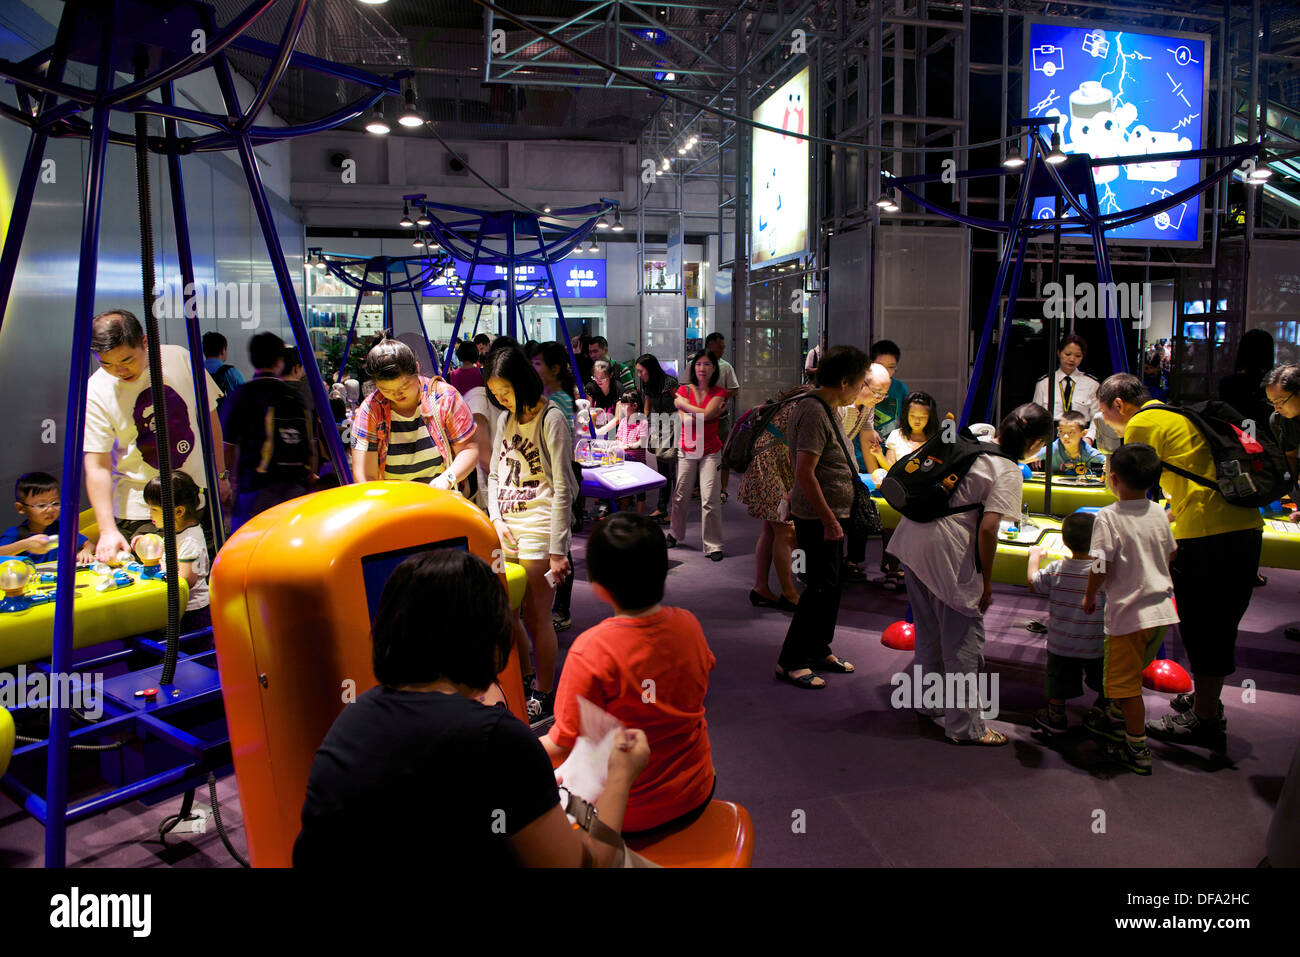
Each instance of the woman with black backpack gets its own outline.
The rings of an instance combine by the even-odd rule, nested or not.
[[[925,675],[977,675],[982,667],[985,638],[983,614],[991,602],[992,574],[1000,521],[1004,515],[1019,516],[1022,506],[1023,478],[1019,463],[1032,459],[1051,437],[1054,425],[1046,409],[1034,403],[1022,404],[1003,419],[987,454],[976,454],[964,475],[951,487],[947,500],[950,513],[923,523],[902,516],[887,548],[902,564],[915,625],[915,658]],[[980,701],[944,701],[945,709],[920,711],[943,724],[946,736],[955,743],[995,746],[1008,743],[1007,735],[985,726]],[[935,482],[942,482],[946,468],[933,469]],[[945,679],[944,688],[956,687]]]

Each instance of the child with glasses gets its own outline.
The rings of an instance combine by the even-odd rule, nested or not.
[[[25,519],[0,535],[0,556],[29,558],[38,562],[54,559],[53,551],[57,548],[57,536],[60,513],[60,485],[56,477],[44,472],[30,472],[20,476],[16,484],[14,508]],[[94,562],[93,548],[86,536],[78,533],[78,564],[89,564]]]

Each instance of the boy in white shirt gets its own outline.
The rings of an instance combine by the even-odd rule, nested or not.
[[[1177,547],[1163,508],[1145,498],[1148,491],[1158,483],[1162,466],[1155,449],[1143,443],[1122,445],[1111,457],[1108,483],[1119,501],[1100,510],[1093,527],[1091,555],[1095,558],[1082,604],[1086,612],[1096,609],[1098,592],[1104,586],[1106,591],[1105,626],[1104,694],[1112,703],[1109,709],[1089,716],[1084,725],[1105,739],[1105,755],[1137,774],[1151,774],[1151,755],[1146,742],[1145,710],[1142,695],[1142,672],[1154,659],[1169,624],[1178,622],[1170,566]]]

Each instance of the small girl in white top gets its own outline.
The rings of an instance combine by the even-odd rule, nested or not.
[[[939,431],[940,424],[935,400],[928,393],[917,391],[909,394],[907,398],[906,411],[901,426],[890,433],[885,440],[886,460],[891,467],[900,459],[913,452]]]
[[[174,519],[179,577],[187,583],[189,590],[185,612],[181,619],[179,634],[185,634],[211,626],[208,585],[209,559],[204,533],[198,517],[200,509],[200,492],[190,475],[177,470],[172,472]],[[150,520],[161,534],[164,526],[161,477],[154,476],[144,487],[143,496],[150,512]],[[137,534],[130,542],[133,551],[142,536]],[[165,558],[162,565],[165,572]]]

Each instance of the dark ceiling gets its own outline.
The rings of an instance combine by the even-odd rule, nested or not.
[[[384,73],[412,69],[419,104],[444,136],[489,139],[562,138],[633,142],[663,102],[662,96],[643,90],[600,88],[608,74],[583,67],[581,59],[566,51],[554,50],[541,57],[536,70],[520,72],[521,83],[485,83],[485,10],[472,0],[394,0],[376,7],[353,0],[314,0],[296,48],[311,55]],[[302,122],[332,111],[360,91],[346,83],[292,70],[271,100],[273,109],[288,121]],[[717,28],[748,0],[701,0],[693,7],[676,0],[674,6],[649,10],[649,15],[682,31],[692,44],[706,45]],[[594,4],[572,0],[497,0],[498,5],[521,17],[572,18]],[[695,55],[676,42],[653,50],[625,35],[616,54],[621,65],[653,67],[656,56],[675,56],[679,63]],[[250,36],[277,43],[294,4],[281,0],[251,28]],[[588,53],[604,58],[611,55],[601,30],[578,37],[576,28],[561,34]],[[251,82],[259,82],[267,61],[236,51],[231,62]],[[211,0],[223,25],[244,9],[249,0]],[[513,25],[498,23],[506,29],[509,49],[524,47],[533,35]],[[729,36],[710,53],[723,57]],[[694,85],[707,92],[708,78]],[[532,56],[535,50],[529,47],[521,56]]]

